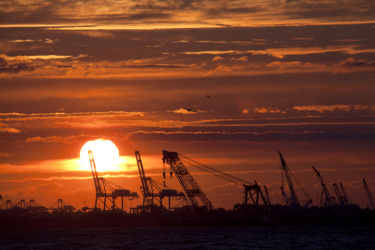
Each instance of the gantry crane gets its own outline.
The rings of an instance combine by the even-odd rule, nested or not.
[[[38,203],[33,199],[32,198],[28,204],[28,209],[30,209],[32,211],[43,211],[47,210],[46,208]]]
[[[166,189],[162,189],[158,183],[150,177],[146,177],[141,157],[139,151],[135,151],[135,154],[140,175],[141,183],[142,183],[141,190],[143,197],[143,205],[140,209],[147,211],[151,211],[153,207],[158,207],[163,210],[163,209],[167,210],[163,204],[163,198],[168,197],[169,199],[168,209],[170,212],[171,204],[171,200],[170,202],[171,197],[185,198],[185,196],[182,192],[178,192],[175,190],[170,188]]]
[[[7,200],[6,203],[6,209],[10,209],[14,207],[16,205],[12,203],[11,200]]]
[[[143,196],[143,206],[151,206],[155,205],[154,202],[155,198],[156,200],[160,207],[160,197],[159,195],[154,193],[153,191],[152,184],[151,184],[149,179],[146,178],[144,170],[143,165],[139,151],[135,151],[135,154],[137,162],[139,172],[142,185],[141,187],[141,191]]]
[[[280,157],[280,159],[282,166],[282,173],[283,171],[282,178],[282,183],[281,187],[280,187],[285,204],[294,207],[300,207],[300,202],[297,196],[297,194],[291,178],[292,176],[294,179],[298,184],[305,195],[308,199],[304,207],[308,207],[311,203],[312,205],[312,199],[308,196],[306,192],[300,184],[289,168],[284,159],[282,154],[278,151],[277,151]],[[289,189],[290,194],[288,198],[288,196],[285,192],[284,188],[283,179],[284,175],[287,182]]]
[[[366,182],[364,178],[363,177],[363,182],[364,186],[363,186],[366,191],[368,197],[369,203],[368,205],[370,209],[375,210],[375,208],[372,195],[369,188],[368,187]]]
[[[322,194],[324,194],[325,198],[324,203],[323,203],[325,207],[330,207],[334,205],[335,203],[335,198],[331,196],[327,188],[327,184],[326,186],[325,181],[318,171],[313,165],[312,167],[313,169],[317,175],[321,184],[322,188],[323,189]]]
[[[261,188],[257,183],[255,180],[255,184],[251,185],[243,185],[245,189],[244,196],[244,205],[247,206],[249,201],[251,200],[255,206],[255,208],[258,208],[259,206],[259,199],[261,199],[266,207],[271,205],[269,200],[268,193],[268,192],[265,186],[264,185],[267,196],[267,198],[264,196],[261,190]]]
[[[51,205],[49,206],[48,210],[49,210],[57,212],[72,212],[77,209],[76,208],[69,204],[64,201],[62,200],[64,199],[59,199]]]
[[[128,198],[129,196],[131,200],[133,198],[138,197],[137,192],[131,192],[114,183],[109,181],[103,177],[99,177],[97,172],[96,165],[93,154],[90,149],[88,152],[90,164],[92,172],[96,193],[95,205],[95,209],[98,209],[98,200],[103,204],[103,208],[104,212],[107,209],[112,210],[119,209],[115,203],[115,199],[120,196],[122,200],[122,205],[121,210],[124,211],[123,204],[123,197]],[[107,206],[107,200],[111,204]]]

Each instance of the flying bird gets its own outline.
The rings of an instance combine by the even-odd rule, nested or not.
[[[210,95],[208,95],[204,96],[210,99],[211,98]]]

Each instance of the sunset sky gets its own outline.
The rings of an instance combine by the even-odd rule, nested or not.
[[[283,154],[287,163],[316,205],[320,188],[312,166],[316,167],[329,184],[342,182],[351,201],[364,208],[368,204],[361,178],[366,179],[369,188],[375,195],[375,0],[258,0],[252,1],[190,0],[120,0],[116,1],[30,0],[0,0],[0,186],[1,204],[8,200],[15,202],[32,199],[47,207],[60,198],[80,209],[86,204],[94,206],[95,190],[90,170],[79,161],[81,147],[88,141],[99,139],[111,140],[118,147],[122,166],[101,174],[112,181],[139,194],[140,179],[133,151],[140,150],[147,175],[162,181],[162,150],[174,151],[225,172],[267,186],[272,204],[281,203],[281,165],[277,150]],[[243,188],[202,173],[196,169],[189,169],[214,206],[228,209],[243,201]],[[166,183],[182,192],[175,178],[167,178]],[[142,198],[127,202],[127,209],[142,202]],[[301,190],[296,188],[300,199],[305,199]]]

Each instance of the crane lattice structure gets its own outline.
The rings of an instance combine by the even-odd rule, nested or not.
[[[339,188],[337,184],[335,183],[333,183],[333,186],[337,197],[340,204],[341,205],[349,205],[349,203],[344,191],[343,192],[343,188],[341,182],[340,183],[342,189],[342,193],[341,193]]]
[[[197,209],[199,205],[197,198],[202,202],[204,207],[209,211],[213,210],[213,207],[210,201],[199,186],[198,184],[190,174],[187,169],[179,158],[179,154],[175,152],[170,152],[163,149],[163,163],[167,163],[170,167],[177,178],[183,189],[188,200],[193,207]]]
[[[154,187],[152,184],[151,179],[146,177],[143,166],[142,160],[139,151],[135,151],[135,154],[140,175],[141,183],[142,183],[141,190],[143,197],[143,206],[153,206],[157,204],[160,206],[161,202],[160,195],[156,193],[154,193]]]
[[[12,208],[16,205],[10,201],[12,200],[7,200],[7,201],[0,205],[0,209],[5,209],[7,210]]]
[[[342,196],[343,196],[346,203],[347,204],[351,204],[351,202],[347,195],[345,190],[341,182],[340,181],[340,185],[342,192]]]
[[[296,178],[293,174],[288,166],[285,161],[282,154],[278,151],[277,151],[280,157],[282,168],[283,175],[282,176],[282,186],[280,187],[285,204],[291,206],[295,207],[299,207],[301,206],[291,177],[293,177],[295,181],[296,181],[303,192],[308,199],[307,204],[306,202],[305,207],[310,206],[308,205],[312,204],[312,200],[307,194]],[[289,196],[285,193],[283,181],[284,175],[287,182],[289,189],[290,194]]]
[[[266,185],[264,185],[265,192],[266,196],[267,205],[270,206],[271,206],[271,201],[270,200],[268,191]]]
[[[146,177],[141,157],[139,151],[135,151],[135,154],[137,162],[139,172],[142,185],[141,190],[143,197],[143,206],[137,208],[143,211],[150,211],[154,208],[158,207],[162,210],[167,210],[163,204],[163,198],[168,197],[169,199],[169,204],[168,209],[170,212],[170,203],[171,205],[170,198],[172,197],[185,198],[184,193],[180,192],[170,188],[166,189],[161,188],[161,184],[149,177]]]
[[[326,207],[330,207],[334,205],[335,203],[335,198],[331,196],[329,192],[327,187],[326,182],[318,171],[313,165],[312,167],[313,169],[317,175],[318,178],[321,184],[323,190],[322,193],[322,197],[323,199],[323,194],[325,198],[324,201],[322,200],[323,206]]]
[[[33,199],[32,198],[28,204],[28,207],[27,208],[32,211],[45,211],[47,210],[46,207],[45,207],[38,203]]]
[[[191,187],[196,184],[197,185],[192,177],[188,172],[184,164],[181,159],[187,164],[207,173],[211,174],[217,177],[232,183],[238,184],[242,184],[244,187],[244,205],[248,205],[249,201],[252,201],[254,206],[259,207],[259,201],[262,200],[265,206],[271,206],[269,199],[267,190],[266,189],[267,197],[266,199],[259,185],[254,180],[255,184],[243,179],[234,176],[211,167],[201,163],[181,154],[174,152],[169,152],[165,150],[163,152],[163,162],[168,161],[166,162],[170,165],[173,172],[177,177],[185,191],[186,196],[188,197],[190,202],[195,207],[197,203],[195,197],[195,193],[197,193],[203,197],[202,201],[206,207],[212,209],[212,205],[202,191],[198,191],[193,188],[189,191],[189,184],[191,180],[194,181],[190,184],[190,188]],[[189,195],[193,198],[189,199]],[[259,197],[262,197],[260,200]]]
[[[261,199],[266,207],[269,206],[271,206],[269,198],[268,193],[266,186],[264,186],[265,188],[266,196],[262,193],[261,188],[257,183],[258,182],[254,181],[256,183],[252,185],[243,185],[245,190],[244,191],[244,205],[247,206],[247,204],[248,206],[250,199],[255,206],[255,208],[258,208],[259,206],[259,200]]]
[[[60,212],[72,212],[77,209],[76,208],[69,204],[64,201],[62,200],[64,199],[58,199],[58,200],[48,207],[48,211],[49,210]]]
[[[368,205],[370,209],[375,210],[375,208],[372,195],[369,188],[368,187],[366,182],[364,178],[363,177],[363,182],[364,186],[363,186],[366,191],[368,197],[369,203]]]
[[[99,209],[98,208],[98,201],[103,204],[103,210],[105,211],[106,209],[111,210],[119,209],[115,202],[116,198],[121,197],[122,207],[121,205],[121,210],[124,211],[123,202],[123,197],[132,199],[138,196],[136,192],[130,192],[129,190],[125,189],[118,185],[102,177],[99,177],[96,167],[96,165],[93,154],[90,149],[88,152],[90,164],[92,172],[96,193],[95,206],[95,210]],[[108,206],[107,201],[109,204]]]

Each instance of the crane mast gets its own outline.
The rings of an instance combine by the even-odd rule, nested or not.
[[[271,201],[270,200],[268,191],[266,185],[264,185],[265,192],[266,196],[267,205],[270,206],[271,206]]]
[[[143,205],[153,205],[154,196],[152,190],[151,191],[148,185],[148,181],[145,175],[143,165],[139,151],[135,151],[135,154],[139,171],[142,185],[141,189],[143,196]]]
[[[282,155],[279,151],[277,151],[280,157],[280,158],[282,165],[282,169],[285,175],[286,180],[288,184],[290,192],[290,196],[287,200],[286,197],[286,195],[283,189],[283,187],[281,188],[285,201],[289,200],[288,201],[289,205],[294,206],[300,206],[300,205],[295,189],[290,175],[290,171]]]
[[[211,211],[213,208],[211,203],[192,176],[190,174],[179,157],[178,153],[174,152],[170,152],[165,150],[162,150],[163,156],[162,160],[168,164],[180,183],[184,191],[186,196],[193,207],[198,208],[199,204],[197,198],[201,200],[201,201],[208,211]]]
[[[286,206],[291,205],[289,203],[289,199],[287,195],[284,190],[284,187],[282,186],[280,187],[282,196]]]
[[[343,197],[346,204],[350,204],[350,202],[345,190],[341,182],[340,181],[340,186],[342,191]]]
[[[93,154],[91,150],[89,150],[88,153],[90,164],[90,165],[92,172],[94,183],[96,191],[97,194],[101,192],[101,183],[97,173],[96,164],[94,159]]]
[[[335,183],[333,183],[333,185],[335,192],[340,204],[343,205],[348,205],[346,197],[342,194],[341,193],[339,189],[337,184]]]
[[[321,183],[322,189],[323,187],[323,192],[326,198],[324,204],[326,206],[333,206],[334,202],[334,197],[331,197],[327,188],[326,184],[325,184],[323,179],[319,172],[318,172],[314,166],[312,166],[313,169],[316,173]]]
[[[368,187],[366,182],[364,178],[363,177],[363,182],[364,186],[363,186],[366,191],[368,197],[369,203],[369,205],[370,209],[375,210],[375,208],[373,200],[372,195],[369,188]]]
[[[103,177],[99,177],[97,170],[96,165],[93,154],[91,150],[89,150],[88,153],[90,164],[91,169],[96,192],[95,209],[98,209],[98,201],[102,203],[104,212],[107,209],[111,210],[120,209],[115,203],[116,198],[121,197],[122,206],[121,208],[124,212],[123,203],[123,199],[128,197],[133,198],[138,196],[136,192],[131,192],[114,183],[111,182]]]

